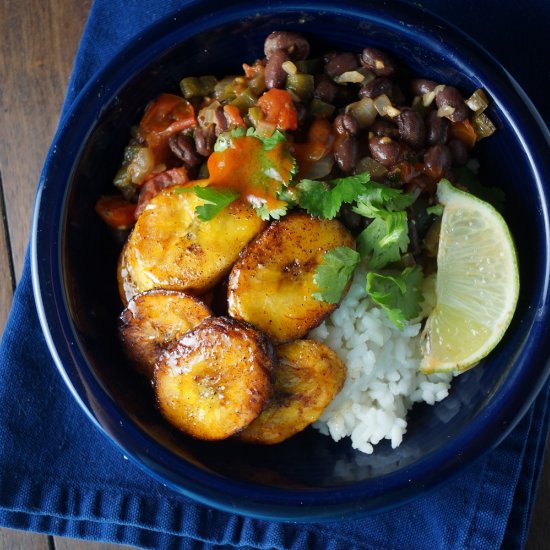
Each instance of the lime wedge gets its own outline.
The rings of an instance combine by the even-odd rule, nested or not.
[[[438,184],[437,197],[444,206],[437,261],[438,269],[436,277],[436,303],[426,322],[422,335],[422,355],[421,369],[424,373],[443,372],[462,372],[473,366],[488,354],[500,341],[511,321],[517,302],[519,291],[519,274],[515,246],[507,224],[499,213],[489,204],[452,186],[448,181],[443,180]]]

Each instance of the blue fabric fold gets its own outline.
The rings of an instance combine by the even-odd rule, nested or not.
[[[30,268],[27,258],[0,349],[0,525],[13,528],[153,548],[205,549],[227,547],[263,549],[288,549],[321,548],[330,550],[416,548],[460,549],[519,548],[525,544],[547,438],[550,415],[550,384],[546,385],[532,407],[502,444],[452,481],[400,508],[361,519],[322,524],[275,523],[238,516],[205,507],[186,499],[149,477],[94,428],[70,395],[52,361],[40,329],[31,288]],[[157,18],[181,6],[178,0],[129,2],[124,0],[95,0],[90,13],[69,86],[64,112],[90,76],[132,37]],[[541,67],[543,33],[517,53],[495,25],[506,11],[502,4],[492,12],[472,1],[463,2],[461,10],[434,1],[423,4],[462,27],[488,46],[518,78],[536,100],[549,85],[550,76],[538,73],[535,84],[522,64],[527,54],[530,68]],[[537,0],[515,22],[519,31],[537,16],[536,26],[550,19],[550,10]],[[492,32],[487,34],[483,22],[492,24]]]

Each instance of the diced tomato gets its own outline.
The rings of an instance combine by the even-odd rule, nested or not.
[[[190,180],[187,171],[184,167],[180,167],[164,171],[147,180],[141,187],[137,205],[134,215],[136,220],[152,198],[163,189],[172,185],[181,185],[186,183]]]
[[[465,146],[469,148],[473,148],[476,142],[477,138],[476,132],[469,119],[464,119],[463,121],[455,122],[451,123],[449,130],[449,137],[452,139],[457,139],[461,141]]]
[[[308,135],[307,142],[303,143],[294,143],[292,146],[292,151],[296,158],[299,164],[307,162],[316,161],[327,155],[332,149],[334,141],[334,136],[332,132],[332,125],[326,118],[315,118],[308,131]]]
[[[156,164],[165,162],[169,152],[168,139],[171,135],[193,126],[197,124],[193,106],[187,100],[182,97],[171,94],[161,94],[158,98],[151,102],[147,107],[139,126],[139,133],[146,141],[148,146],[153,150]]]
[[[225,105],[223,108],[224,114],[229,126],[232,127],[239,127],[246,128],[246,125],[242,117],[238,108],[234,105]]]
[[[312,165],[326,156],[332,151],[335,140],[331,123],[325,118],[318,117],[314,119],[309,128],[307,141],[303,143],[295,143],[291,145],[291,150],[298,163],[299,171],[298,177],[306,177]]]
[[[289,130],[296,130],[298,126],[298,115],[290,93],[284,90],[273,88],[262,95],[258,100],[257,104],[265,115],[265,121],[276,124],[277,128],[284,131]]]
[[[422,163],[414,163],[403,161],[395,165],[394,169],[398,172],[399,176],[401,182],[407,183],[417,176],[422,173],[424,167]]]
[[[100,197],[95,206],[95,210],[105,223],[116,229],[126,229],[132,226],[135,220],[135,216],[136,204],[129,202],[120,195],[104,195]]]

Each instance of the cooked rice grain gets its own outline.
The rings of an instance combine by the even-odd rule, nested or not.
[[[320,418],[314,425],[322,434],[329,435],[336,441],[349,435],[353,447],[371,455],[374,445],[385,439],[390,440],[393,449],[400,445],[407,428],[406,414],[415,402],[425,402],[432,405],[448,396],[452,374],[423,375],[420,371],[420,323],[408,324],[402,332],[391,323],[383,309],[377,306],[365,293],[365,271],[358,269],[348,294],[338,309],[321,325],[310,333],[310,337],[326,344],[336,351],[348,368],[346,381],[342,390],[325,410]]]

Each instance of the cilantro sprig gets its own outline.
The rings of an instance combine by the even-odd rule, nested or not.
[[[405,327],[406,321],[417,317],[421,311],[420,303],[423,301],[422,288],[423,274],[421,269],[418,265],[413,267],[407,267],[399,274],[385,274],[374,272],[367,273],[366,280],[366,290],[373,300],[385,310],[390,320],[401,330]]]
[[[349,281],[360,261],[360,256],[358,252],[346,246],[340,246],[325,252],[322,264],[319,265],[314,276],[314,281],[321,291],[312,294],[314,299],[334,304],[339,302]]]
[[[399,261],[402,254],[406,252],[409,244],[407,215],[405,211],[390,212],[390,211],[381,210],[377,212],[376,216],[363,232],[357,238],[357,246],[359,251],[362,256],[370,258],[368,264],[370,269],[381,269],[387,265]]]
[[[368,172],[326,182],[303,179],[296,187],[298,195],[297,203],[312,215],[325,219],[334,219],[343,204],[351,204],[354,212],[369,219],[369,224],[357,238],[357,251],[341,246],[325,254],[323,262],[317,269],[314,280],[320,289],[313,297],[331,303],[338,303],[354,271],[361,262],[367,265],[366,291],[374,301],[386,310],[389,318],[398,328],[403,329],[406,321],[420,314],[422,297],[421,288],[423,276],[420,266],[408,267],[401,272],[395,272],[409,246],[407,208],[414,202],[416,197],[399,189],[391,188],[370,180]]]
[[[344,203],[351,203],[357,200],[363,194],[368,192],[370,181],[370,176],[366,171],[364,173],[348,177],[335,179],[328,182],[306,179],[301,180],[297,185],[298,193],[298,204],[313,216],[325,219],[333,219],[337,214]]]
[[[201,205],[195,207],[195,211],[198,217],[201,221],[210,221],[224,208],[236,200],[241,195],[237,192],[229,189],[216,189],[208,186],[202,187],[197,185],[192,187],[184,188],[179,188],[176,192],[194,192],[197,197],[203,200],[205,204]]]

